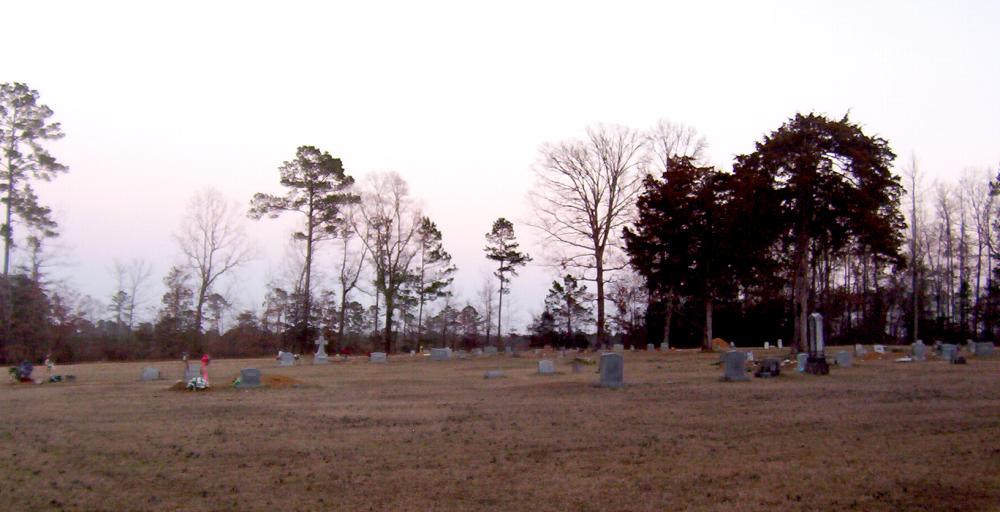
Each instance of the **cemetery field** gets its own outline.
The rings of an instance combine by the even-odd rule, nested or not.
[[[391,356],[387,364],[371,364],[361,358],[348,362],[278,368],[273,360],[216,360],[211,365],[212,390],[195,393],[168,389],[183,371],[180,361],[155,363],[169,380],[139,382],[144,363],[63,365],[56,371],[77,376],[74,383],[2,385],[0,395],[0,509],[9,510],[637,510],[1000,510],[1000,358],[970,358],[968,366],[950,365],[934,358],[922,364],[856,360],[853,368],[833,368],[826,377],[801,375],[786,366],[780,378],[723,383],[717,355],[694,351],[648,352],[624,353],[626,388],[597,389],[596,365],[574,374],[567,359],[554,354],[556,375],[537,375],[538,356],[495,356],[436,362],[420,356]],[[226,384],[251,365],[281,385],[239,391]],[[501,367],[506,377],[486,380],[483,373]]]

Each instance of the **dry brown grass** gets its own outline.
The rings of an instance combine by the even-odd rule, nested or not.
[[[595,367],[573,375],[568,360],[557,359],[557,376],[536,376],[536,358],[486,358],[438,362],[398,355],[382,366],[359,360],[322,366],[276,367],[274,360],[215,360],[209,370],[215,389],[207,393],[167,391],[173,381],[138,382],[143,363],[60,366],[58,372],[77,375],[77,383],[1,386],[0,396],[0,510],[566,510],[1000,510],[1000,359],[972,359],[967,366],[863,361],[822,378],[795,374],[741,383],[721,383],[715,355],[695,352],[653,353],[625,353],[627,388],[612,391],[593,387]],[[275,382],[302,384],[238,391],[226,385],[246,366],[257,366]],[[181,375],[181,362],[158,364],[170,378]],[[501,365],[508,377],[485,381],[482,374]]]

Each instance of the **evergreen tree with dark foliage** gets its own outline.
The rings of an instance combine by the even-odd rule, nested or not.
[[[581,331],[582,324],[593,322],[593,309],[590,304],[594,299],[593,295],[589,293],[586,286],[579,283],[579,281],[570,274],[563,276],[562,283],[554,280],[545,300],[545,311],[549,312],[561,325],[565,330],[563,334],[564,338],[563,343],[570,344],[574,337],[574,333]]]
[[[755,202],[754,211],[774,218],[754,223],[765,228],[780,227],[780,235],[775,242],[791,256],[788,261],[794,306],[794,346],[803,351],[805,347],[807,317],[810,312],[811,273],[817,254],[855,251],[873,259],[877,265],[903,265],[900,249],[905,223],[899,209],[902,188],[899,178],[890,172],[895,156],[885,139],[866,134],[846,116],[840,120],[831,120],[819,114],[797,115],[757,143],[753,153],[737,157],[734,171],[737,181],[750,184],[741,191]]]
[[[519,244],[516,240],[513,224],[502,216],[495,221],[490,232],[486,234],[487,245],[484,249],[487,258],[496,262],[498,266],[494,273],[499,280],[500,285],[497,315],[497,338],[499,343],[501,339],[502,313],[502,299],[504,294],[509,294],[509,284],[512,277],[517,275],[517,268],[525,265],[533,259],[526,253],[519,251]]]

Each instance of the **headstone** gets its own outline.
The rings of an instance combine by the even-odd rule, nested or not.
[[[779,349],[783,348],[783,341],[782,339],[778,339],[777,342],[777,346]]]
[[[201,377],[200,369],[197,365],[193,364],[189,364],[185,367],[184,374],[184,382],[187,383],[193,379]]]
[[[766,350],[770,349],[770,342],[764,342],[764,343],[763,347],[765,351]]]
[[[668,351],[669,349],[669,343],[667,342],[662,342],[660,347],[661,351]]]
[[[975,354],[976,352],[976,343],[972,340],[967,340],[965,346],[965,350],[970,354]]]
[[[387,354],[383,352],[372,352],[370,355],[370,363],[387,363]]]
[[[513,347],[509,346],[505,347],[505,353],[508,355],[513,355],[514,353]]]
[[[431,348],[431,359],[435,361],[440,361],[449,360],[451,357],[451,350],[448,348]]]
[[[808,354],[804,352],[797,353],[797,366],[796,370],[801,373],[805,372],[807,364],[808,358]]]
[[[650,343],[648,344],[647,345],[647,349],[646,347],[647,352],[650,352],[655,351],[655,345],[651,343]]]
[[[313,364],[328,364],[328,356],[325,350],[325,346],[327,342],[322,334],[320,335],[316,342],[317,350],[313,358]]]
[[[538,363],[538,373],[544,375],[549,375],[555,373],[554,364],[552,360],[540,360]]]
[[[572,370],[574,374],[578,374],[582,372],[582,367],[581,363],[577,361],[573,361],[571,364]]]
[[[811,313],[808,318],[808,340],[809,352],[806,367],[806,373],[817,375],[828,375],[829,369],[825,354],[825,340],[823,334],[823,316],[819,313]]]
[[[958,356],[958,346],[954,344],[941,344],[940,348],[941,350],[941,357],[950,363],[953,363]]]
[[[143,369],[140,378],[141,381],[149,381],[158,380],[162,379],[160,372],[157,368],[148,366]]]
[[[862,344],[856,344],[855,347],[855,356],[862,358],[866,356],[867,355],[867,351]]]
[[[624,350],[624,345],[619,343],[617,343],[613,345],[613,351],[616,352],[623,352]]]
[[[880,354],[884,354],[886,353],[886,349],[884,345],[874,345],[873,347],[873,351]]]
[[[501,370],[489,370],[484,374],[484,379],[493,379],[500,378],[504,377],[504,372]]]
[[[487,355],[496,355],[498,352],[497,347],[493,346],[486,346],[484,350],[484,354]]]
[[[475,348],[474,350],[473,348],[472,355],[479,357],[478,356],[483,356],[483,350],[480,348]]]
[[[239,382],[236,386],[236,388],[254,388],[262,386],[261,379],[261,373],[259,369],[255,368],[242,368],[240,372]]]
[[[994,343],[987,341],[985,342],[979,342],[975,344],[975,356],[991,356],[994,352]]]
[[[780,376],[781,359],[776,358],[766,358],[761,363],[760,367],[754,375],[759,378],[767,378]]]
[[[725,352],[723,357],[724,375],[722,380],[729,381],[745,381],[750,379],[746,374],[746,366],[747,358],[746,353],[735,351]]]
[[[603,387],[618,388],[623,386],[623,354],[611,352],[613,353],[605,353],[601,355],[600,364],[600,385]]]
[[[926,361],[926,347],[921,340],[916,340],[916,342],[911,346],[912,354],[914,361]]]
[[[838,366],[844,368],[848,368],[852,367],[853,360],[851,352],[845,351],[838,351],[835,356],[835,361]]]
[[[746,355],[746,361],[751,362],[755,361],[755,357],[753,352],[751,351],[749,351],[745,353]]]
[[[282,367],[293,366],[295,361],[294,356],[291,352],[280,351],[278,358],[278,366]]]

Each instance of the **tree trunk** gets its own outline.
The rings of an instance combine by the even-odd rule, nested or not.
[[[793,282],[793,288],[795,315],[796,322],[793,340],[793,345],[798,352],[806,352],[807,334],[809,283],[809,238],[804,229],[800,229],[797,235],[796,252],[796,270]]]
[[[596,286],[597,292],[596,296],[597,304],[597,339],[600,344],[606,342],[605,319],[604,286],[604,279],[603,256],[602,251],[595,256],[596,264]]]
[[[663,337],[662,344],[666,344],[669,349],[670,345],[671,326],[674,309],[674,296],[672,292],[667,292],[664,304],[664,314]]]
[[[704,336],[703,343],[703,350],[708,351],[712,351],[713,328],[713,299],[709,297],[704,298],[705,314]]]

